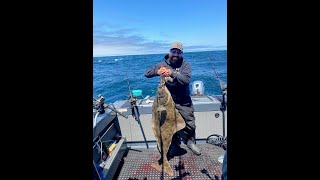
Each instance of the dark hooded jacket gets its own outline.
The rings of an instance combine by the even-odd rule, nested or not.
[[[171,82],[166,79],[166,85],[172,96],[174,101],[179,104],[184,105],[192,105],[192,103],[190,95],[189,85],[191,77],[191,69],[190,65],[187,61],[182,58],[178,60],[177,64],[172,64],[170,61],[169,56],[168,54],[164,56],[164,62],[159,63],[152,67],[146,70],[144,74],[146,78],[151,78],[155,76],[160,76],[156,73],[161,67],[162,64],[165,67],[169,68],[173,71],[170,77],[174,80]]]

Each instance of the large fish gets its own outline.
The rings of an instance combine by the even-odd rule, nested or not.
[[[172,136],[178,131],[185,127],[185,122],[179,112],[175,108],[175,104],[169,91],[165,85],[163,77],[161,82],[157,90],[156,98],[153,103],[152,110],[152,118],[151,125],[160,151],[161,157],[157,162],[151,164],[152,167],[161,172],[163,169],[163,172],[171,176],[175,175],[173,171],[169,164],[167,157],[167,153],[169,149],[172,140]]]

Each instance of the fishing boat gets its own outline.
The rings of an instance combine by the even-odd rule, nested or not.
[[[227,133],[227,91],[225,85],[220,95],[206,95],[202,81],[194,81],[192,84],[192,91],[191,96],[195,112],[194,113],[196,120],[196,142],[201,151],[201,155],[195,155],[182,142],[181,147],[185,149],[187,153],[180,156],[176,156],[168,161],[174,172],[173,177],[158,171],[152,168],[150,164],[160,159],[160,154],[157,148],[156,140],[151,127],[152,111],[152,105],[155,97],[151,96],[141,97],[142,91],[133,90],[129,99],[123,100],[118,100],[111,104],[105,104],[103,95],[94,99],[93,110],[93,179],[102,179],[106,180],[117,179],[129,180],[140,179],[221,179],[222,173],[222,162],[226,147],[213,143],[220,137],[225,138]]]

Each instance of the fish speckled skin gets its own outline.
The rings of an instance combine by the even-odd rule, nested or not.
[[[159,85],[156,96],[156,98],[153,103],[152,110],[152,118],[151,125],[160,150],[161,156],[160,160],[150,165],[159,171],[162,171],[162,164],[163,166],[163,172],[173,177],[174,173],[168,162],[167,155],[171,142],[173,134],[178,131],[185,127],[185,122],[179,112],[175,108],[175,104],[169,91],[166,86],[163,84]],[[162,148],[162,153],[161,151]],[[162,162],[163,159],[163,164]]]

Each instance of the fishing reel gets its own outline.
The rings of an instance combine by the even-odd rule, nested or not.
[[[222,94],[227,94],[227,86],[225,86],[222,90]]]
[[[222,95],[223,94],[227,94],[227,85],[222,82],[220,82],[220,87]]]
[[[97,110],[100,114],[101,114],[105,113],[104,102],[105,98],[101,95],[99,95],[98,99],[94,99],[93,104],[93,109]]]
[[[138,100],[138,98],[133,96],[132,95],[129,99],[130,104],[133,106],[135,105]]]

